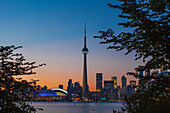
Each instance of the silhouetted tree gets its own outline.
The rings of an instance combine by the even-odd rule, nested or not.
[[[17,47],[13,45],[11,46],[0,46],[0,112],[3,113],[29,113],[34,111],[35,113],[36,109],[35,107],[28,105],[30,104],[22,101],[25,100],[30,100],[34,98],[32,96],[31,98],[31,93],[34,93],[36,86],[35,87],[36,81],[28,82],[27,81],[22,79],[23,78],[14,78],[13,76],[24,75],[28,75],[35,74],[35,72],[31,71],[35,68],[41,67],[42,66],[46,64],[37,65],[39,66],[34,66],[35,64],[35,62],[26,62],[24,57],[22,54],[18,53],[14,53],[15,50],[23,47],[19,46]]]
[[[130,97],[125,97],[125,109],[122,109],[122,112],[126,111],[130,113],[150,113],[154,112],[163,113],[170,112],[169,108],[170,104],[168,100],[170,100],[168,90],[170,90],[169,87],[170,80],[169,76],[170,76],[169,72],[170,66],[169,59],[170,61],[170,52],[169,50],[170,46],[169,27],[168,23],[169,9],[169,4],[168,0],[118,0],[122,3],[117,5],[108,4],[109,7],[114,8],[120,9],[122,13],[118,16],[128,20],[124,23],[118,23],[124,27],[132,28],[132,32],[121,32],[119,35],[115,36],[113,30],[109,29],[106,31],[99,31],[101,34],[101,36],[94,36],[94,38],[99,38],[104,40],[100,44],[111,44],[107,49],[114,49],[117,51],[123,50],[127,50],[126,55],[134,51],[136,59],[135,60],[139,59],[143,59],[143,62],[145,62],[145,66],[139,66],[136,68],[136,72],[132,72],[126,73],[133,76],[139,79],[139,85],[136,87],[137,91]],[[141,71],[151,72],[149,76],[143,76],[137,73]],[[163,71],[168,73],[160,73],[159,70]]]

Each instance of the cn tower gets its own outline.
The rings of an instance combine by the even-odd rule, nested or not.
[[[87,77],[87,60],[88,48],[86,46],[86,24],[85,22],[84,36],[84,49],[83,47],[82,52],[84,55],[84,61],[83,74],[83,82],[82,95],[83,98],[87,98],[88,96],[88,90]]]

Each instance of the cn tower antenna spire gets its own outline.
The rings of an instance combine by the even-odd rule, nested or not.
[[[84,30],[84,48],[86,48],[86,23],[85,21]]]
[[[84,30],[84,35],[86,38],[86,23],[85,21]]]

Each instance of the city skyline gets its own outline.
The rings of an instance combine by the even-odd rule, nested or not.
[[[120,80],[116,78],[118,77],[116,76],[117,77],[113,76],[109,79],[103,79],[104,75],[103,77],[103,73],[96,73],[96,79],[94,83],[95,83],[95,87],[96,89],[91,92],[95,91],[98,92],[100,92],[104,87],[105,89],[105,82],[112,83],[113,86],[111,86],[115,89],[119,88],[118,87],[123,89],[129,85],[132,87],[137,85],[138,81],[137,79],[133,80],[130,79],[130,81],[129,79],[127,83],[127,77],[124,75],[121,76],[120,81],[121,81],[119,85],[117,84],[117,80]],[[59,84],[58,86],[52,88],[58,88],[67,90],[71,87],[75,86],[76,83],[80,84],[79,83],[79,81],[71,82],[74,80],[72,79],[68,79],[68,85],[64,86],[67,88],[63,88],[63,84]],[[83,89],[83,83],[81,86],[81,83],[80,85]],[[143,75],[146,76],[147,76],[147,74]],[[43,86],[46,87],[46,85]],[[141,73],[143,73],[142,71]],[[43,87],[42,85],[41,87]]]
[[[98,30],[107,30],[108,28],[112,28],[116,34],[117,34],[124,30],[130,31],[130,29],[124,29],[117,24],[125,20],[119,18],[118,15],[120,11],[111,9],[106,5],[112,1],[106,0],[96,0],[92,1],[88,0],[84,0],[80,1],[76,0],[70,1],[49,1],[45,0],[39,1],[26,1],[15,2],[11,0],[8,1],[0,1],[0,10],[3,10],[0,13],[1,16],[0,21],[0,33],[1,45],[20,45],[24,47],[17,52],[22,53],[28,61],[34,61],[38,63],[45,63],[48,65],[46,66],[35,70],[37,74],[30,76],[25,76],[22,78],[28,80],[33,79],[31,78],[41,80],[37,83],[42,86],[46,84],[48,88],[52,88],[58,86],[59,84],[63,84],[65,90],[68,79],[73,79],[76,83],[78,80],[82,86],[82,77],[83,67],[81,50],[83,43],[83,30],[84,22],[87,21],[88,33],[88,46],[90,49],[90,53],[88,56],[88,82],[90,90],[95,90],[96,83],[94,83],[95,79],[96,73],[103,73],[104,77],[106,77],[102,79],[109,79],[113,76],[118,76],[118,86],[120,83],[120,77],[125,74],[129,71],[133,71],[135,67],[142,63],[134,60],[134,53],[127,56],[124,55],[125,51],[119,52],[112,50],[107,50],[105,45],[99,45],[100,40],[94,39],[93,36],[98,35]],[[130,76],[129,76],[127,80],[136,79]]]

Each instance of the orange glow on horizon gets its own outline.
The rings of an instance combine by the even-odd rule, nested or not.
[[[47,65],[34,70],[37,74],[33,75],[25,76],[20,76],[24,79],[28,80],[32,79],[39,80],[37,84],[41,86],[42,88],[45,84],[46,85],[48,89],[58,87],[59,83],[63,85],[63,89],[67,90],[68,80],[72,78],[73,84],[79,81],[79,82],[82,87],[83,73],[83,56],[80,49],[76,47],[75,49],[73,45],[68,46],[71,47],[64,50],[66,51],[62,51],[60,50],[64,48],[62,44],[51,44],[49,45],[41,46],[37,46],[26,48],[23,49],[24,56],[26,56],[27,61],[35,61],[38,63],[36,64],[46,63]],[[89,53],[87,57],[87,75],[88,83],[90,91],[96,91],[96,73],[103,73],[103,88],[104,86],[104,80],[111,80],[112,75],[113,76],[117,76],[117,85],[120,86],[120,80],[122,75],[126,75],[126,73],[133,70],[139,63],[139,62],[134,61],[133,57],[128,57],[121,54],[123,53],[118,53],[114,54],[104,48],[100,47],[104,50],[104,54],[96,51],[89,47],[91,51]],[[131,76],[126,76],[127,78],[127,83],[128,85],[130,80],[137,80],[133,77]],[[32,52],[33,49],[37,51],[39,52]],[[54,45],[58,45],[57,47]],[[34,56],[29,56],[32,55]]]

